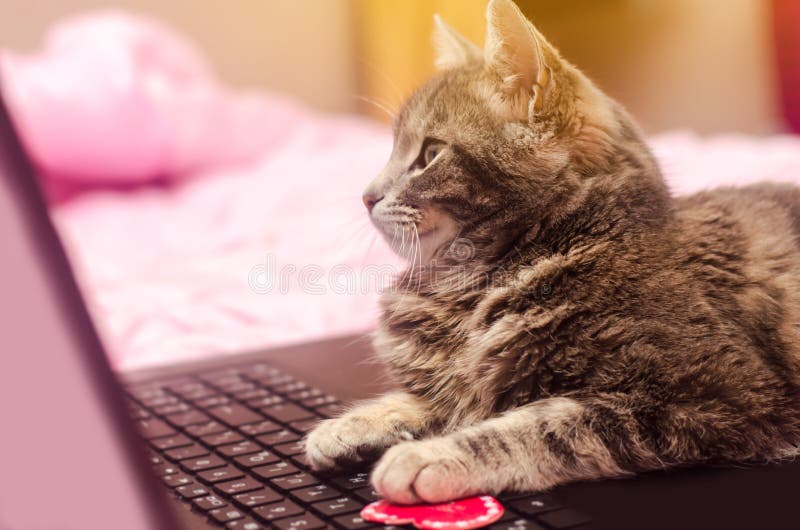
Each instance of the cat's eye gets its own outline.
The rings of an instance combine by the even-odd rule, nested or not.
[[[431,164],[436,157],[440,154],[444,147],[443,143],[436,141],[432,141],[427,144],[423,152],[423,158],[424,166],[426,167]]]
[[[423,169],[432,163],[445,147],[445,143],[432,138],[426,138],[423,143],[418,156],[410,168],[418,170]]]

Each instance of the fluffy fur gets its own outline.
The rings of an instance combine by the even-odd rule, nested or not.
[[[655,161],[629,115],[558,54],[509,0],[494,0],[489,3],[487,41],[483,54],[442,23],[437,25],[442,71],[408,99],[395,124],[395,146],[387,167],[365,192],[373,222],[412,264],[394,289],[382,297],[384,316],[375,335],[375,349],[389,365],[402,391],[354,407],[340,418],[324,422],[306,439],[309,462],[319,470],[381,457],[372,473],[373,484],[382,495],[397,502],[440,501],[473,493],[545,489],[568,481],[616,476],[676,465],[770,460],[796,454],[800,440],[800,191],[791,187],[772,185],[717,190],[679,199],[669,196]]]

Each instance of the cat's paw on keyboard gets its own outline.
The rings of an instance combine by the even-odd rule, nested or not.
[[[489,477],[483,474],[475,461],[461,450],[449,438],[433,438],[426,440],[405,442],[397,445],[388,450],[376,465],[372,473],[371,482],[380,496],[393,502],[407,504],[444,502],[482,492],[483,488],[489,489]]]
[[[345,414],[343,417],[322,421],[306,438],[305,447],[308,461],[313,470],[322,471],[340,469],[376,460],[387,448],[411,437],[408,433],[387,422],[385,418],[364,416],[355,414]]]

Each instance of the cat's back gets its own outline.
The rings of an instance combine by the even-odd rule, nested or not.
[[[712,225],[718,224],[716,217],[722,215],[730,218],[731,222],[746,222],[757,230],[765,224],[771,224],[776,228],[787,230],[796,237],[800,234],[800,187],[785,183],[760,183],[741,187],[723,187],[700,192],[676,199],[679,218]]]
[[[679,225],[679,240],[685,247],[716,254],[722,253],[754,266],[760,264],[767,267],[779,266],[777,262],[789,265],[785,261],[800,258],[800,188],[790,184],[763,183],[744,187],[725,187],[701,192],[676,199],[676,215]],[[800,261],[794,263],[800,274]]]
[[[766,183],[737,188],[719,188],[676,199],[676,254],[679,266],[706,284],[710,290],[718,287],[734,293],[760,287],[788,303],[797,303],[800,309],[800,188],[792,185]]]
[[[800,381],[800,188],[792,185],[767,183],[737,188],[720,188],[676,199],[677,240],[675,265],[684,271],[686,280],[694,284],[695,293],[702,293],[706,304],[721,318],[720,325],[733,325],[761,349],[780,350],[793,361],[789,363]]]

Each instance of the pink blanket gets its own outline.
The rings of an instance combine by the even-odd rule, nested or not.
[[[6,53],[2,59],[3,87],[24,140],[47,185],[60,201],[53,213],[79,271],[82,284],[116,367],[130,368],[370,329],[376,320],[378,288],[401,265],[370,228],[360,200],[361,189],[380,169],[392,148],[389,128],[359,118],[321,116],[278,96],[233,94],[217,84],[199,55],[181,39],[156,24],[120,14],[106,14],[66,21],[54,29],[43,52],[29,58]],[[679,194],[722,184],[740,184],[763,180],[800,181],[800,140],[787,136],[763,138],[730,135],[701,138],[685,131],[654,136],[651,142],[673,189]]]

